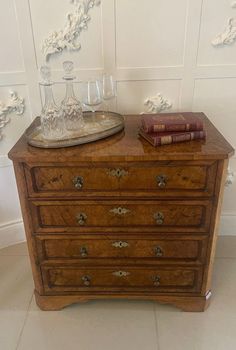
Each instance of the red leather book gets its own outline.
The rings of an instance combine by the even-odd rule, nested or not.
[[[200,139],[205,139],[206,137],[206,132],[203,130],[199,131],[179,132],[172,132],[152,133],[146,133],[143,129],[139,129],[139,134],[154,146],[154,147],[176,143],[190,141]]]
[[[162,114],[156,114],[142,115],[141,120],[143,130],[147,133],[156,132],[189,131],[203,131],[203,124],[201,120],[193,113],[189,112],[189,113]]]

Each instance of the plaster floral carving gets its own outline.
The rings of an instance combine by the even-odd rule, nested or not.
[[[226,179],[225,186],[228,187],[233,184],[235,175],[236,174],[229,169],[231,168],[228,168],[227,176]]]
[[[1,101],[0,102],[0,140],[1,140],[3,136],[2,134],[2,130],[10,121],[9,113],[10,114],[14,112],[18,115],[22,115],[24,112],[25,107],[24,103],[24,99],[18,96],[16,92],[12,91],[11,90],[9,100],[6,104]]]
[[[83,30],[87,29],[89,22],[91,18],[89,14],[90,10],[96,6],[100,6],[101,0],[71,0],[71,2],[75,8],[74,12],[67,14],[66,18],[66,22],[64,28],[58,31],[55,31],[49,34],[49,35],[44,41],[42,47],[42,51],[47,61],[52,54],[59,53],[66,49],[74,51],[81,49],[81,45],[77,40]]]
[[[233,1],[231,4],[232,9],[233,8],[236,8],[236,1]]]
[[[228,23],[223,33],[219,34],[216,38],[212,40],[212,45],[215,46],[229,45],[233,43],[236,39],[236,18],[230,18],[228,21]]]
[[[156,96],[148,98],[145,100],[144,105],[147,106],[147,113],[159,113],[172,107],[172,102],[164,97],[163,96],[160,92]]]

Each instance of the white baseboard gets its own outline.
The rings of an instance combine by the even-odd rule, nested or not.
[[[22,242],[26,240],[24,228],[22,220],[17,220],[0,226],[0,249],[8,246]]]

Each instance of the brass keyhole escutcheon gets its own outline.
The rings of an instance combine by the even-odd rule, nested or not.
[[[132,211],[126,208],[118,207],[116,208],[114,208],[110,210],[110,213],[115,215],[116,216],[120,217],[125,216],[131,212]]]
[[[116,271],[112,273],[114,276],[119,277],[126,277],[130,275],[130,272],[124,271]]]
[[[120,249],[128,247],[129,245],[127,242],[123,241],[119,241],[112,243],[112,246],[116,248],[120,248]]]
[[[116,177],[118,179],[124,178],[123,177],[128,175],[128,171],[124,170],[126,169],[116,168],[118,169],[109,169],[107,173],[111,176],[114,177]]]

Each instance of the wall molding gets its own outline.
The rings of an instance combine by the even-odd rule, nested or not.
[[[215,37],[212,41],[212,45],[215,47],[233,44],[236,39],[236,18],[230,18],[224,31]]]
[[[172,102],[168,99],[164,97],[161,93],[157,93],[157,95],[152,97],[147,98],[144,103],[144,107],[145,105],[147,109],[145,113],[159,113],[169,109],[172,107]]]
[[[3,137],[2,130],[11,120],[8,114],[15,113],[18,115],[22,115],[23,114],[25,109],[24,100],[21,96],[20,98],[15,91],[10,91],[10,95],[9,100],[6,104],[2,101],[0,101],[0,141],[1,141]]]
[[[73,51],[81,50],[81,45],[77,40],[83,30],[87,29],[88,23],[91,19],[89,13],[95,6],[99,6],[101,2],[100,0],[71,0],[71,2],[75,7],[74,12],[67,14],[66,18],[66,22],[64,28],[58,31],[55,31],[49,34],[47,38],[44,41],[42,47],[42,52],[44,55],[47,62],[51,55],[60,53],[65,49]]]
[[[236,8],[236,1],[232,1],[231,6],[232,8]]]
[[[25,235],[25,233],[23,223],[21,219],[20,219],[18,220],[17,220],[0,225],[0,249],[8,246],[22,242],[26,240]]]
[[[227,175],[226,179],[225,186],[228,187],[231,185],[233,185],[235,178],[235,173],[233,170],[232,172],[230,168],[228,168]]]

